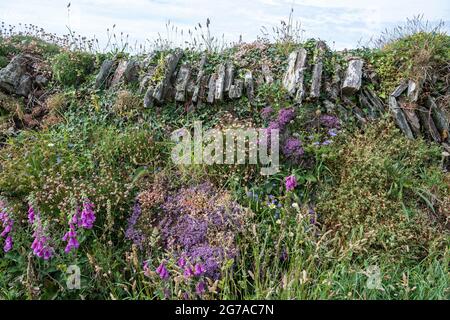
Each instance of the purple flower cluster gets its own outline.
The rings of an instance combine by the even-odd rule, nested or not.
[[[288,124],[295,118],[296,114],[294,109],[292,108],[284,108],[279,111],[277,121],[279,125],[281,130],[285,130],[284,129],[286,126]]]
[[[5,253],[10,251],[12,249],[13,245],[13,240],[10,234],[13,228],[14,221],[11,217],[7,210],[3,201],[0,201],[0,221],[3,228],[3,230],[0,236],[5,239],[5,241],[3,249]]]
[[[132,215],[128,218],[128,226],[125,232],[125,237],[129,240],[130,240],[141,249],[146,238],[142,232],[142,231],[137,228],[136,225],[138,221],[141,216],[141,211],[142,213],[141,207],[138,201],[136,201],[134,206],[133,209]]]
[[[32,243],[31,248],[36,256],[45,260],[49,260],[53,256],[54,252],[53,248],[50,244],[50,238],[47,236],[45,228],[42,223],[39,213],[35,213],[34,208],[30,205],[29,212],[29,220],[32,224],[34,228],[34,232],[33,234],[34,240]],[[32,211],[32,219],[30,219],[30,214]]]
[[[72,249],[76,249],[79,247],[79,243],[77,239],[77,233],[75,228],[75,224],[73,221],[73,217],[69,225],[69,231],[63,236],[62,240],[67,242],[66,248],[64,249],[65,253],[69,253]],[[76,218],[76,215],[74,215],[74,218]]]
[[[160,236],[164,249],[173,253],[177,260],[177,264],[186,279],[192,278],[196,281],[201,281],[205,277],[219,280],[221,267],[227,258],[231,258],[236,255],[235,234],[240,230],[242,223],[242,209],[238,204],[231,201],[230,196],[223,192],[219,192],[209,182],[194,186],[182,188],[168,194],[164,201],[158,208],[158,217],[154,220],[155,226],[160,231]],[[127,238],[141,241],[143,233],[138,227],[138,221],[140,216],[137,203],[129,220],[129,226],[126,234]],[[156,271],[162,279],[170,275],[164,271],[165,266],[160,265]]]
[[[295,162],[298,162],[300,158],[304,155],[304,150],[302,147],[302,143],[299,138],[292,137],[288,137],[284,142],[282,149],[284,155],[288,158]]]
[[[86,229],[92,229],[96,218],[94,210],[94,205],[87,197],[83,202],[83,209],[82,209],[80,218],[81,222],[80,222],[82,227]]]
[[[332,129],[339,129],[340,127],[340,121],[336,116],[328,115],[322,115],[319,120],[321,125],[327,128]]]
[[[170,275],[164,263],[161,263],[157,269],[156,270],[157,274],[159,274],[160,278],[163,280],[167,280],[170,276]]]

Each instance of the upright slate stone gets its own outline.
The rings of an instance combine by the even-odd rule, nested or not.
[[[220,101],[222,101],[224,96],[225,83],[226,71],[226,67],[224,64],[220,64],[218,68],[216,81],[215,84],[215,100]]]
[[[107,81],[110,76],[114,73],[115,69],[114,70],[115,64],[113,60],[106,59],[108,60],[103,61],[99,72],[96,78],[95,83],[95,88],[98,89],[102,88],[107,86]]]
[[[229,91],[229,98],[232,99],[237,99],[241,98],[243,92],[244,82],[242,79],[235,79],[234,83],[231,87]]]
[[[154,91],[153,96],[159,103],[163,102],[166,94],[169,88],[171,79],[177,66],[179,61],[183,55],[183,50],[176,50],[175,52],[170,54],[165,58],[164,65],[164,74],[162,79],[155,87]]]
[[[292,97],[296,97],[300,102],[303,97],[304,93],[304,83],[303,85],[305,66],[306,65],[307,51],[303,48],[293,52],[289,55],[288,62],[288,66],[282,82],[283,86]]]
[[[310,96],[312,98],[318,98],[320,95],[320,91],[322,78],[323,66],[323,56],[327,47],[323,41],[318,41],[316,45],[316,51],[314,59],[314,65],[313,69]]]
[[[389,98],[389,108],[397,124],[404,134],[410,139],[414,139],[414,136],[409,126],[407,119],[402,110],[399,106],[395,97],[391,96]]]
[[[235,69],[234,65],[230,60],[228,63],[227,61],[226,68],[225,81],[224,92],[227,93],[228,93],[232,86],[234,81],[234,77]]]
[[[254,105],[254,84],[253,75],[251,71],[247,71],[244,76],[244,85],[248,100],[249,100],[250,104]]]
[[[190,77],[191,70],[189,66],[187,64],[183,64],[178,72],[175,87],[176,92],[175,95],[175,100],[179,102],[184,102],[186,99],[186,95],[187,87]]]
[[[352,95],[356,93],[360,89],[362,81],[362,74],[363,60],[358,58],[352,58],[349,62],[345,75],[341,90],[344,95]]]
[[[199,99],[200,94],[202,90],[202,87],[204,83],[205,74],[205,70],[204,69],[207,61],[207,57],[206,54],[203,54],[199,65],[199,69],[195,84],[195,86],[193,90],[192,101],[194,103],[196,103]]]

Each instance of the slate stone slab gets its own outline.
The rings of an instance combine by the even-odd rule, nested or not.
[[[341,89],[342,94],[349,96],[355,94],[360,89],[362,81],[362,68],[364,63],[362,59],[356,58],[352,58],[349,62]]]

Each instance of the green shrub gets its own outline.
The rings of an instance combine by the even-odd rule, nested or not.
[[[93,72],[94,66],[95,57],[87,52],[70,51],[66,51],[56,55],[52,60],[52,68],[55,79],[61,84],[65,86],[77,86],[83,83],[92,72]]]

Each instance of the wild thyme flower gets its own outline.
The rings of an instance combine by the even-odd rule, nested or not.
[[[340,121],[337,117],[330,115],[322,115],[319,120],[319,121],[321,125],[330,129],[339,129],[340,127]]]
[[[295,110],[292,108],[286,108],[280,110],[278,115],[278,119],[277,119],[280,129],[280,130],[284,130],[284,129],[288,123],[289,124],[295,117]]]
[[[282,150],[284,155],[288,158],[294,161],[299,161],[300,159],[304,154],[304,150],[302,147],[302,143],[298,138],[292,137],[288,137],[284,142]]]

